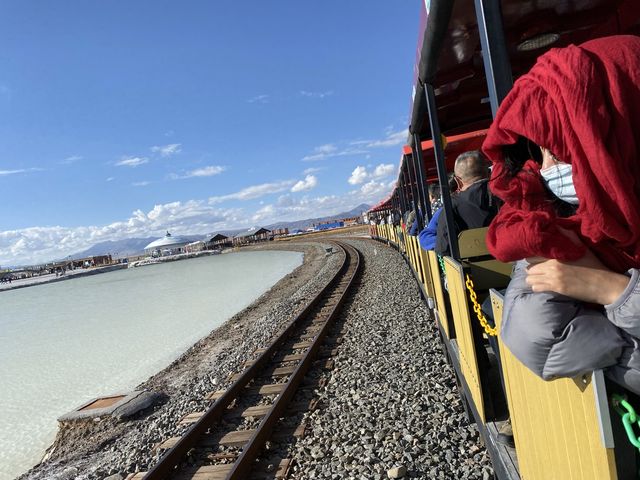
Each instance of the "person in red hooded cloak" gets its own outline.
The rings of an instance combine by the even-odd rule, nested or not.
[[[640,394],[640,184],[640,38],[633,36],[614,36],[592,40],[581,45],[552,50],[541,56],[530,72],[518,79],[500,107],[482,148],[493,164],[490,189],[505,202],[488,230],[487,242],[490,252],[501,261],[516,261],[511,282],[506,292],[501,337],[514,355],[535,373],[545,379],[570,377],[602,367],[617,382]]]

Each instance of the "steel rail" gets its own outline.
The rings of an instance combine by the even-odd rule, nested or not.
[[[285,328],[267,348],[240,376],[225,392],[180,438],[175,445],[166,451],[159,460],[144,476],[144,480],[165,480],[176,471],[175,469],[190,450],[196,446],[198,441],[222,416],[226,411],[231,402],[237,398],[242,390],[267,366],[273,355],[294,331],[298,324],[307,317],[329,291],[339,280],[347,269],[349,264],[349,256],[345,248],[340,245],[345,257],[341,266],[334,276],[294,319]]]
[[[358,252],[355,248],[336,242],[345,252],[345,259],[348,264],[345,272],[341,272],[340,276],[348,272],[352,258],[355,265],[346,285],[341,293],[340,299],[333,307],[321,329],[303,358],[287,381],[284,391],[279,395],[269,411],[263,419],[250,440],[243,448],[242,452],[227,475],[225,480],[242,480],[247,478],[257,458],[271,434],[275,425],[282,416],[287,406],[295,394],[300,384],[315,358],[325,338],[346,298],[352,284],[360,269],[360,257]]]

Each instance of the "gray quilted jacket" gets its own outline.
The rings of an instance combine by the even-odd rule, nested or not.
[[[582,302],[552,292],[534,293],[526,283],[526,261],[518,261],[515,266],[511,281],[505,295],[504,312],[501,336],[504,343],[519,360],[537,375],[546,380],[561,377],[572,377],[601,368],[615,381],[640,395],[640,272],[634,269],[629,271],[631,279],[625,291],[617,301],[600,309],[589,308]]]

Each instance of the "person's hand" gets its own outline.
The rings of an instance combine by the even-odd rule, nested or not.
[[[527,269],[527,283],[534,292],[552,291],[564,295],[586,302],[604,305],[613,303],[624,291],[630,278],[607,269],[588,248],[586,253],[581,259],[571,262],[566,262],[538,257],[526,258],[529,265]],[[562,231],[574,244],[578,245],[580,241],[574,232]]]

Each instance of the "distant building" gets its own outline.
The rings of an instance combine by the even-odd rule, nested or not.
[[[287,228],[280,228],[276,229],[273,229],[271,232],[273,236],[285,236],[289,234],[289,229]]]
[[[194,253],[204,251],[206,247],[206,245],[205,241],[200,240],[200,241],[191,242],[184,247],[186,253]]]
[[[357,217],[344,218],[342,221],[345,227],[354,226],[363,223],[363,219],[359,216],[355,216]]]
[[[173,255],[183,253],[187,250],[185,248],[187,244],[191,243],[191,241],[185,238],[177,236],[172,236],[168,231],[165,236],[150,243],[144,248],[146,254],[154,256],[160,256]]]
[[[238,246],[263,241],[268,241],[272,236],[271,231],[265,228],[256,228],[248,231],[244,233],[236,235],[233,239],[233,245]]]
[[[334,229],[343,227],[344,225],[345,224],[341,221],[333,221],[329,222],[322,222],[315,225],[314,226],[314,230],[319,231]]]
[[[210,250],[219,249],[232,246],[233,242],[232,238],[222,234],[212,234],[211,236],[207,236],[207,238],[205,241],[206,245],[206,249]]]
[[[99,266],[110,265],[113,261],[111,255],[97,255],[93,256],[75,259],[71,259],[67,262],[73,269],[78,268],[86,268],[95,266]]]

